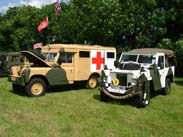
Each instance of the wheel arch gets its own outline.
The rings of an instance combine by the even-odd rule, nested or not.
[[[98,78],[100,78],[100,74],[95,72],[96,73],[92,73],[89,77],[86,83],[86,88],[91,89],[96,88],[98,86],[99,82],[98,83]],[[93,79],[97,80],[93,83],[95,84],[92,84],[90,83],[92,79]],[[93,86],[94,85],[96,86]]]
[[[29,82],[31,79],[38,78],[40,78],[44,81],[46,85],[49,85],[49,83],[46,77],[42,75],[34,75],[30,78]]]
[[[101,75],[99,73],[95,72],[91,74],[88,78],[88,81],[91,77],[95,76],[99,78]]]

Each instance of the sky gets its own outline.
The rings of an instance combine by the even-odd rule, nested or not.
[[[5,13],[9,7],[19,6],[24,5],[29,5],[34,6],[38,8],[41,8],[41,6],[54,3],[58,0],[0,0],[0,11],[1,13]],[[67,0],[60,0],[60,2],[63,1],[69,1]]]

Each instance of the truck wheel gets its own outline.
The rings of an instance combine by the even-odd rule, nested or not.
[[[111,98],[106,95],[104,95],[106,94],[101,91],[100,92],[100,95],[101,101],[105,101],[106,102],[111,100]]]
[[[24,90],[23,86],[18,85],[16,84],[12,84],[13,91],[16,92],[22,92]]]
[[[45,94],[46,89],[46,85],[44,81],[40,78],[34,78],[30,80],[30,81],[26,86],[26,93],[29,95],[27,96],[36,97],[41,96]]]
[[[162,91],[163,95],[168,95],[170,93],[171,89],[171,83],[170,79],[166,78],[165,84],[165,88],[163,88],[163,93]]]
[[[86,87],[90,89],[93,89],[97,87],[98,85],[98,77],[94,75],[92,76],[91,76],[87,82]]]
[[[137,107],[142,108],[144,108],[149,105],[150,101],[151,94],[150,91],[150,82],[144,82],[143,85],[141,93],[140,93],[138,97],[137,95]]]

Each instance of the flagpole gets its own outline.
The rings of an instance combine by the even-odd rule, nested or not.
[[[57,17],[60,11],[60,2],[61,1],[57,0],[55,4],[55,8],[56,18],[57,21]]]

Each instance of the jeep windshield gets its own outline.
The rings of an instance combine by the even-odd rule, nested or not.
[[[140,63],[145,64],[153,64],[155,59],[154,59],[153,55],[147,55],[149,54],[145,55],[138,55],[140,54],[136,55],[123,54],[119,62],[121,63],[128,62],[134,62],[138,63],[142,64]]]

